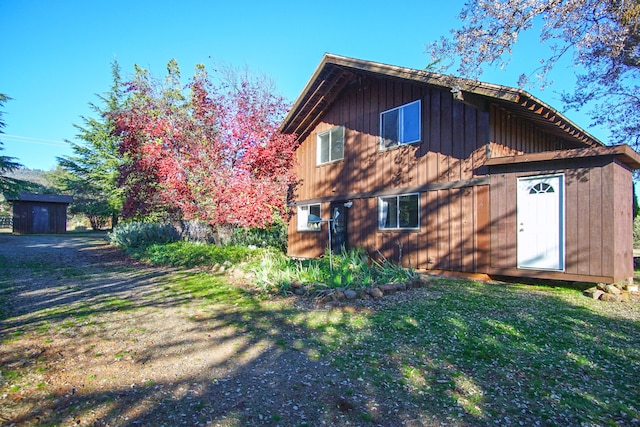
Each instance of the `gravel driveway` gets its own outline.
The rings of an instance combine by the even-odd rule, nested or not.
[[[322,358],[289,344],[290,332],[286,326],[272,324],[266,334],[250,333],[240,325],[233,307],[199,300],[171,286],[172,280],[184,272],[132,263],[107,244],[102,236],[17,236],[0,233],[0,325],[2,381],[0,385],[0,424],[9,425],[283,425],[358,425],[363,423],[360,409],[372,404],[382,409],[391,407],[383,398],[375,401],[358,382],[343,377],[338,369]],[[394,417],[392,410],[381,423],[385,425],[406,425],[412,423]]]

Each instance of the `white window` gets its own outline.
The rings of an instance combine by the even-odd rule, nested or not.
[[[410,103],[381,113],[380,118],[380,132],[381,140],[380,145],[381,149],[391,148],[399,145],[415,143],[421,141],[421,101],[419,100]]]
[[[317,138],[317,164],[319,165],[343,159],[344,153],[344,127],[340,126],[319,134]]]
[[[378,214],[379,229],[419,229],[419,194],[404,195],[384,197],[379,197]]]
[[[321,228],[321,223],[317,222],[308,222],[311,220],[315,219],[317,220],[321,218],[320,204],[312,204],[308,205],[301,205],[297,207],[297,231],[319,231]]]

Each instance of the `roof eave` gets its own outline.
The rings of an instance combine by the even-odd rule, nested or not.
[[[368,73],[418,82],[424,84],[445,88],[451,91],[456,99],[463,101],[466,93],[481,98],[488,102],[501,105],[505,108],[529,117],[536,117],[546,126],[557,127],[558,134],[569,137],[586,146],[605,146],[603,143],[578,126],[559,112],[535,97],[521,89],[487,83],[424,71],[335,55],[326,53],[301,93],[296,100],[281,124],[280,131],[284,133],[297,133],[294,131],[302,129],[298,134],[298,138],[303,138],[305,133],[313,126],[314,118],[309,122],[302,122],[308,118],[304,116],[298,125],[293,125],[297,117],[317,93],[320,90],[326,90],[330,88],[322,88],[322,83],[318,86],[318,81],[327,72],[327,68],[333,66],[352,73]],[[305,112],[307,116],[318,115],[319,111],[312,108]]]

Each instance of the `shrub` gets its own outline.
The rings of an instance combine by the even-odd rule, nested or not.
[[[154,244],[162,244],[174,242],[180,240],[180,234],[172,224],[166,224],[139,222],[130,222],[117,225],[108,236],[111,243],[118,247],[126,249],[131,248],[140,248],[150,246]]]
[[[287,249],[287,226],[283,221],[279,220],[266,229],[256,228],[235,228],[231,236],[229,244],[240,246],[252,246],[264,248],[271,247],[286,253]]]

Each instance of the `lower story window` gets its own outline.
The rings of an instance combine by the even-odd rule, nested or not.
[[[404,195],[384,197],[379,197],[378,210],[378,220],[380,229],[419,229],[419,194]]]
[[[297,231],[319,231],[321,228],[321,222],[313,222],[320,220],[321,217],[320,204],[310,204],[308,205],[301,205],[297,207]]]

